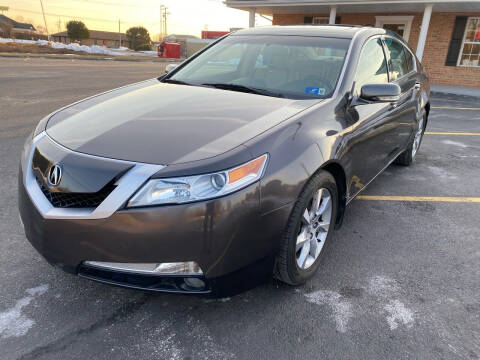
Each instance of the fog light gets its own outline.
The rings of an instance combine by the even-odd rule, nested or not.
[[[188,287],[193,288],[199,290],[205,288],[206,285],[204,281],[198,278],[184,278],[184,282]]]
[[[88,266],[122,272],[128,272],[140,274],[161,275],[202,275],[203,273],[201,269],[197,263],[192,261],[188,262],[160,263],[117,263],[109,262],[85,261],[84,264]]]

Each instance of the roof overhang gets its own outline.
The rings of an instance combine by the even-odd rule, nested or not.
[[[376,13],[423,12],[426,4],[433,4],[433,12],[480,12],[480,0],[432,0],[428,1],[408,0],[339,0],[335,1],[329,0],[305,1],[301,0],[297,1],[285,0],[265,0],[261,1],[253,0],[226,0],[225,4],[229,7],[247,11],[254,8],[256,12],[264,15],[283,14],[305,14],[309,13],[326,14],[330,12],[330,7],[337,6],[337,13]]]
[[[12,31],[17,32],[33,32],[36,30],[33,28],[20,28],[14,27],[13,26]]]

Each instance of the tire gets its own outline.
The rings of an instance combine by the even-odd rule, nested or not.
[[[332,234],[337,213],[338,203],[338,191],[334,177],[324,170],[320,170],[308,181],[295,203],[282,238],[274,269],[274,276],[281,281],[291,285],[301,285],[313,276],[319,267],[325,251],[325,246]],[[314,211],[314,201],[320,197],[319,207],[317,205],[318,211]],[[310,230],[310,238],[302,243],[299,239],[307,239],[306,229]],[[319,214],[321,210],[324,206],[324,212],[315,220],[314,214]],[[306,221],[307,214],[312,217],[310,224]],[[307,250],[308,254],[303,264],[303,256]],[[329,207],[330,202],[331,212],[328,217]],[[303,245],[300,250],[296,247]],[[331,200],[326,200],[329,195]],[[314,234],[318,231],[318,237]]]
[[[426,126],[426,115],[424,115],[420,124],[419,128],[410,142],[406,150],[402,153],[394,160],[394,164],[405,166],[408,166],[412,164],[419,149],[421,144]],[[414,146],[416,146],[415,152],[414,150]],[[418,143],[415,142],[418,140]]]

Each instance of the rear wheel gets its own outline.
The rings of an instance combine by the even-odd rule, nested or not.
[[[303,283],[314,275],[320,264],[325,245],[328,241],[333,230],[337,212],[337,202],[338,198],[336,182],[332,175],[325,171],[318,171],[309,181],[297,199],[289,219],[287,227],[282,239],[281,249],[277,257],[275,269],[275,277],[284,282],[293,285],[298,285]]]
[[[402,153],[395,159],[394,163],[399,165],[408,166],[412,164],[418,151],[420,147],[421,141],[422,141],[425,128],[426,120],[426,116],[423,116],[419,122],[419,125],[414,137],[411,141],[407,149]]]

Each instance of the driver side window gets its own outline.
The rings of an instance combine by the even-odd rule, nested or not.
[[[355,94],[359,96],[361,87],[366,84],[388,83],[388,73],[387,64],[384,53],[382,43],[380,38],[374,38],[376,39],[369,40],[362,50],[357,69],[355,79]]]

